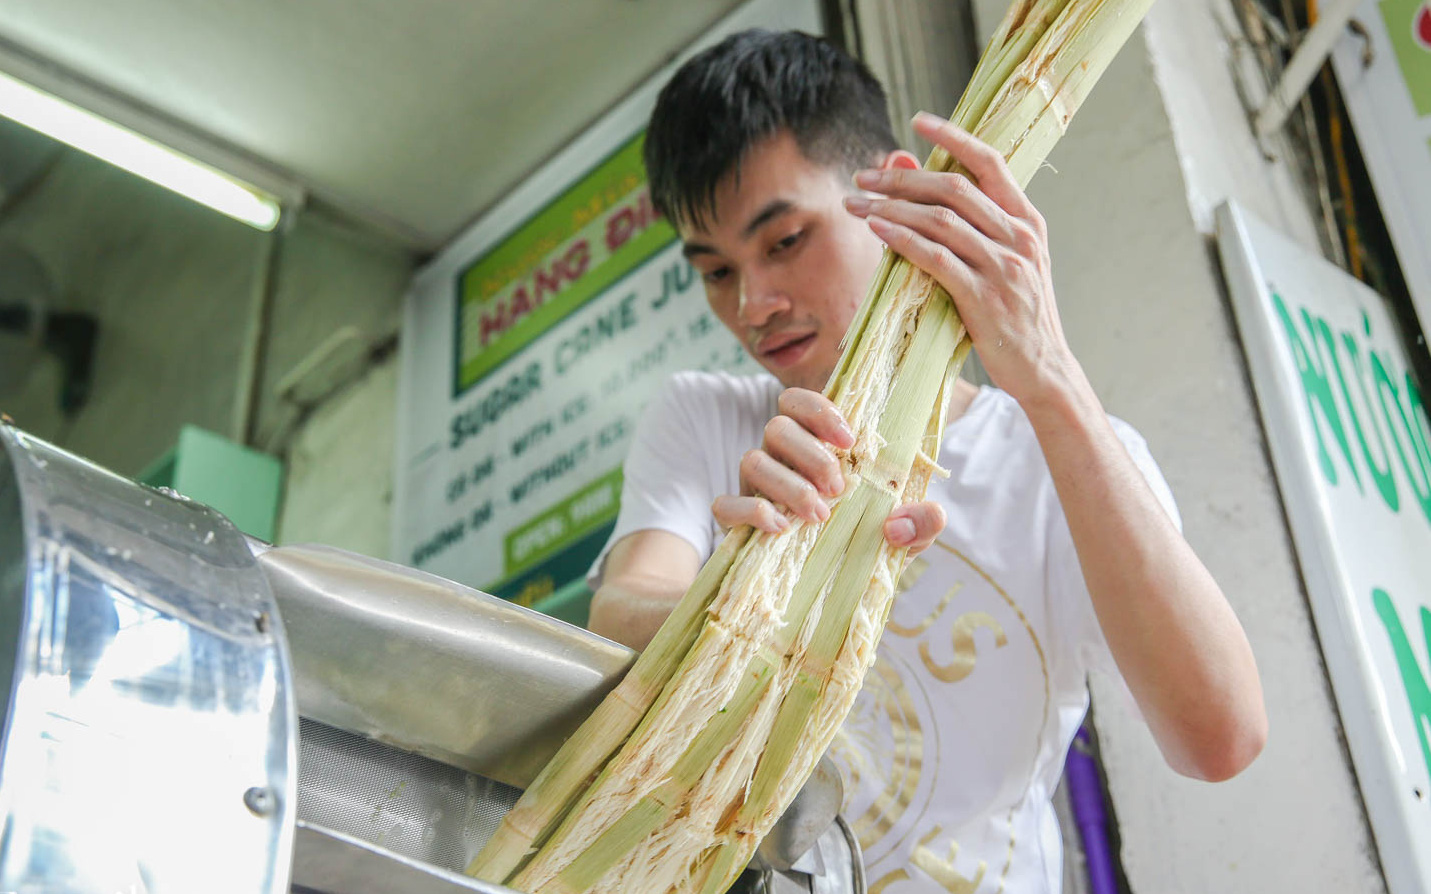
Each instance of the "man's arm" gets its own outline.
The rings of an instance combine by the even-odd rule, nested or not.
[[[1247,638],[1218,585],[1171,522],[1114,431],[1064,336],[1053,295],[1045,224],[996,151],[944,120],[922,115],[915,122],[919,134],[948,150],[969,172],[969,176],[914,170],[866,171],[855,182],[879,195],[854,197],[846,202],[891,248],[931,274],[950,292],[991,379],[1018,401],[1032,423],[1058,492],[1097,617],[1110,649],[1170,766],[1186,775],[1209,780],[1225,779],[1243,770],[1262,749],[1268,730],[1259,677]]]
[[[1111,651],[1169,765],[1186,776],[1217,782],[1235,776],[1261,752],[1268,731],[1259,676],[1249,643],[1221,589],[1173,523],[1119,439],[1080,368],[1071,371],[1063,387],[1025,405],[1056,486],[1095,612]]]
[[[634,532],[624,537],[613,546],[606,559],[601,584],[592,598],[588,628],[595,633],[639,651],[644,650],[694,580],[701,566],[696,549],[682,537],[665,530],[648,529]]]

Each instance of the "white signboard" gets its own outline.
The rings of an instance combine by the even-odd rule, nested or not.
[[[652,212],[641,157],[641,139],[655,96],[681,59],[664,69],[476,224],[415,277],[407,298],[402,341],[392,558],[528,605],[581,577],[610,532],[617,512],[623,460],[642,407],[671,372],[684,369],[718,369],[755,373],[759,369],[709,312],[694,270],[683,258],[672,227]],[[762,26],[819,32],[819,12],[813,0],[754,0],[712,29],[689,53],[743,28]]]
[[[1412,379],[1396,325],[1382,298],[1349,275],[1227,204],[1218,211],[1218,239],[1237,319],[1324,654],[1391,894],[1431,891],[1431,587],[1431,433],[1423,394]]]
[[[1423,330],[1431,335],[1431,0],[1369,0],[1357,11],[1356,18],[1366,32],[1366,41],[1349,29],[1334,48],[1333,64],[1383,214]],[[1365,51],[1370,51],[1371,64],[1365,64]]]

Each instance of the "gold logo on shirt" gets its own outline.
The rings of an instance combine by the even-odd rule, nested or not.
[[[953,624],[952,636],[955,656],[949,665],[939,665],[932,659],[928,642],[920,642],[919,651],[924,667],[937,679],[946,683],[954,683],[963,680],[973,672],[977,656],[977,648],[974,636],[975,630],[982,628],[993,631],[996,649],[1007,645],[1008,639],[1001,625],[988,613],[981,611],[972,611],[959,616]]]
[[[934,717],[944,689],[970,678],[980,660],[1010,645],[1010,631],[1025,630],[1042,675],[1042,718],[1046,727],[1051,705],[1051,684],[1046,654],[1028,617],[1000,584],[959,550],[937,540],[928,557],[914,558],[901,575],[897,592],[901,594],[923,582],[919,600],[899,596],[885,629],[890,636],[913,642],[919,656],[881,648],[858,703],[831,747],[847,774],[847,794],[855,798],[844,806],[870,866],[886,869],[869,887],[872,894],[893,886],[894,894],[926,877],[954,894],[974,891],[986,880],[1001,890],[1012,863],[1014,842],[1011,836],[1002,871],[991,871],[981,852],[966,858],[962,873],[955,865],[961,848],[951,835],[936,843],[949,823],[935,824],[929,814],[940,771],[958,774],[958,768],[938,766],[940,727],[923,728],[921,717]],[[937,568],[945,588],[933,589],[925,574]],[[1030,759],[1037,759],[1038,740],[1030,741]]]
[[[942,827],[936,824],[931,831],[921,838],[912,855],[911,861],[915,866],[933,879],[951,894],[974,894],[987,872],[987,862],[979,861],[975,875],[972,879],[962,875],[955,867],[960,845],[951,839],[948,845],[948,860],[942,858],[928,845],[943,832]],[[881,894],[887,886],[897,882],[910,880],[911,876],[907,870],[899,869],[884,875],[869,888],[870,894]]]
[[[846,759],[850,788],[857,787],[862,776],[885,777],[881,793],[851,825],[863,849],[871,848],[889,833],[895,823],[912,804],[923,771],[924,739],[918,712],[912,701],[908,687],[902,684],[898,671],[879,657],[865,680],[865,692],[873,697],[873,711],[853,713],[838,735],[836,746]],[[863,765],[861,758],[882,754],[881,766]],[[893,742],[892,755],[880,744],[885,735]]]

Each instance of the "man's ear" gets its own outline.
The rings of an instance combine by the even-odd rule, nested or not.
[[[889,152],[879,164],[879,169],[893,169],[897,168],[910,169],[920,169],[922,165],[914,154],[906,150],[900,150]]]

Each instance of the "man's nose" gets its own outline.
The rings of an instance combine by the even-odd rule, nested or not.
[[[758,328],[764,325],[777,314],[789,309],[790,302],[783,287],[777,278],[757,275],[742,276],[740,293],[739,314],[740,321],[748,327]]]

